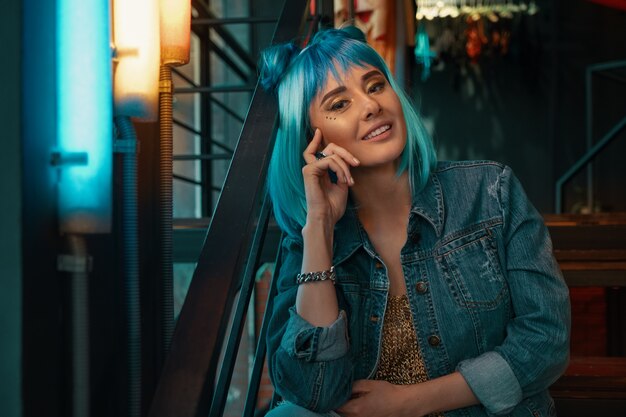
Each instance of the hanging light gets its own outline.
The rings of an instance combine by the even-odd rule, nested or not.
[[[191,0],[160,0],[160,26],[161,48],[161,64],[174,66],[183,65],[189,62],[190,48]]]
[[[114,77],[114,99],[116,115],[133,117],[143,121],[157,121],[158,110],[159,75],[160,55],[159,18],[158,2],[150,0],[113,0],[113,30],[117,61]]]

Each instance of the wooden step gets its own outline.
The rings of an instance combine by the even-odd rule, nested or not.
[[[563,272],[565,279],[569,286],[579,286],[626,287],[626,213],[599,213],[590,215],[568,214],[545,214],[544,219],[552,238],[555,256]]]
[[[626,357],[572,357],[569,366],[565,373],[551,388],[552,395],[556,398],[594,398],[621,399],[626,400]]]
[[[602,212],[604,213],[584,214],[575,214],[567,213],[559,214],[549,213],[543,214],[544,220],[548,226],[555,225],[612,225],[626,225],[626,212]]]
[[[554,214],[543,215],[552,238],[555,257],[572,292],[572,322],[573,352],[592,351],[602,354],[604,350],[622,350],[624,335],[624,294],[626,286],[626,213],[601,213],[592,215]],[[562,417],[588,417],[593,416],[626,417],[626,357],[590,356],[573,356],[565,373],[551,388],[551,394],[555,399],[558,415]],[[589,304],[598,293],[602,297],[594,303]]]
[[[551,394],[555,401],[556,409],[559,417],[622,417],[626,416],[626,357],[572,357],[567,371],[550,389]]]

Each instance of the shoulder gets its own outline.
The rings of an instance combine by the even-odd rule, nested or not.
[[[498,162],[486,160],[468,160],[466,161],[442,161],[438,163],[433,173],[435,180],[440,182],[442,187],[445,191],[464,194],[482,191],[487,191],[491,194],[498,192],[504,182],[508,181],[508,177],[512,175],[511,169],[507,166]]]
[[[470,160],[466,161],[440,161],[433,173],[433,180],[440,185],[443,202],[448,219],[459,220],[459,226],[468,222],[473,224],[488,219],[502,218],[503,209],[503,189],[509,181],[512,174],[510,168],[499,162],[484,160]]]
[[[466,175],[471,172],[476,174],[485,175],[494,174],[499,175],[509,167],[499,162],[487,160],[464,160],[462,161],[438,161],[436,168],[433,171],[434,174],[443,175]]]

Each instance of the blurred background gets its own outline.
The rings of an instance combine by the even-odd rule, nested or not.
[[[3,41],[0,160],[0,416],[262,416],[272,399],[272,388],[262,365],[263,322],[280,235],[265,199],[263,182],[274,131],[275,102],[256,87],[258,51],[274,42],[308,38],[317,28],[355,24],[362,29],[415,101],[442,159],[491,159],[511,166],[545,219],[554,240],[555,252],[571,290],[573,311],[572,362],[565,376],[551,389],[561,416],[626,416],[626,192],[626,0],[472,0],[468,1],[372,0],[367,1],[185,0],[4,0],[0,17],[0,37]]]

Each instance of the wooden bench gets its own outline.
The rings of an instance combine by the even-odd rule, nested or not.
[[[559,417],[626,417],[626,357],[573,357],[565,374],[552,386],[550,391],[555,401]]]
[[[608,337],[605,342],[607,356],[573,356],[565,373],[551,388],[551,393],[555,399],[558,415],[562,417],[622,417],[626,416],[626,238],[626,213],[612,214],[582,215],[545,215],[544,218],[552,236],[555,256],[563,272],[567,284],[574,291],[585,291],[584,287],[600,287],[605,289],[606,297],[606,307],[604,329],[585,329],[589,332],[597,331],[599,337]],[[576,330],[576,320],[582,318],[574,313],[573,320],[574,333]]]

